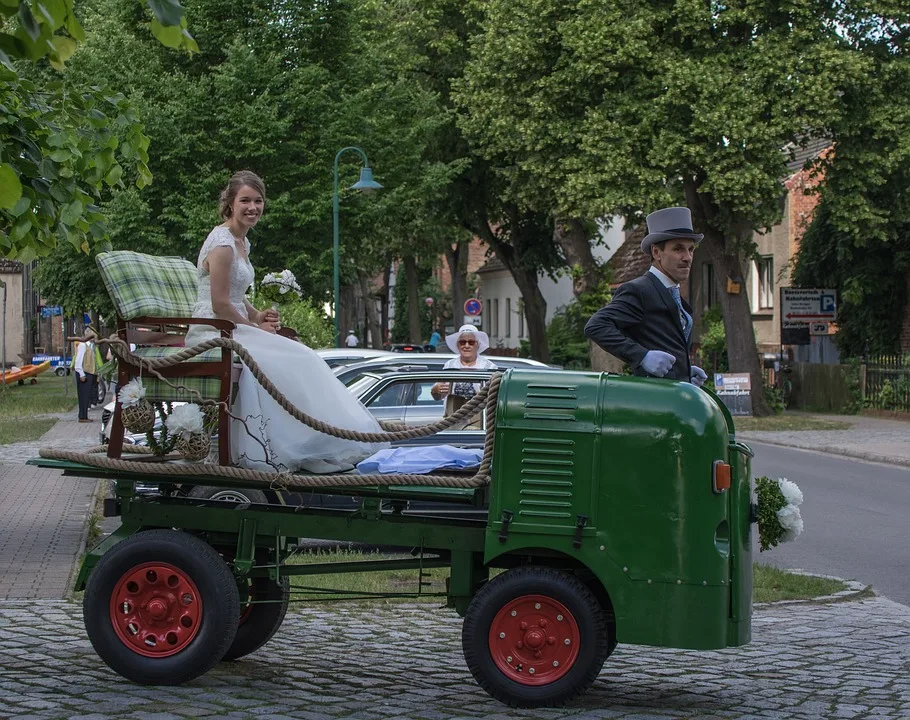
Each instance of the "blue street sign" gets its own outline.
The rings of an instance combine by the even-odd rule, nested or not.
[[[47,318],[55,316],[62,316],[62,306],[41,306],[41,315],[43,318]]]

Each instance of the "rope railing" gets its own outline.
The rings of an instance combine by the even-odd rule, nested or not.
[[[184,362],[214,348],[229,349],[236,354],[268,394],[287,412],[298,421],[319,432],[343,439],[367,443],[427,437],[452,427],[470,418],[485,405],[486,431],[483,455],[477,473],[471,478],[437,475],[389,474],[356,475],[348,474],[320,475],[298,475],[286,472],[272,473],[228,466],[201,464],[177,465],[102,457],[104,446],[92,448],[85,452],[44,448],[39,451],[40,457],[83,463],[91,466],[124,471],[162,475],[224,477],[268,485],[274,488],[382,485],[420,485],[454,487],[478,487],[488,483],[492,457],[496,404],[502,373],[494,373],[488,383],[456,412],[434,423],[406,429],[397,424],[382,432],[362,432],[334,426],[312,416],[293,405],[264,373],[246,348],[231,338],[213,338],[165,357],[149,359],[133,354],[125,341],[115,335],[106,339],[98,339],[97,343],[108,345],[118,358],[151,374],[171,386],[194,393],[202,405],[221,405],[219,401],[203,398],[198,391],[171,383],[159,371]],[[123,451],[149,454],[151,450],[127,447]]]

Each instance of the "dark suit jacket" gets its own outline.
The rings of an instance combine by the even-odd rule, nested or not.
[[[690,375],[689,344],[686,340],[680,323],[678,308],[669,291],[654,274],[647,272],[642,276],[623,284],[615,293],[610,303],[596,312],[585,325],[585,335],[605,350],[631,365],[635,375],[649,376],[639,365],[649,350],[660,350],[676,356],[676,362],[665,378],[689,381]],[[691,309],[683,299],[683,307],[692,315]]]

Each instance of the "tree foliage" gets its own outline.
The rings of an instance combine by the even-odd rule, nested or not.
[[[105,245],[107,234],[101,203],[135,177],[135,184],[139,189],[151,182],[147,153],[149,141],[134,109],[123,93],[104,90],[93,82],[72,84],[31,66],[45,58],[55,70],[62,70],[86,35],[76,13],[73,0],[1,0],[0,5],[0,253],[27,263],[50,252],[60,240],[85,251]],[[169,47],[196,48],[177,0],[148,0],[151,32]]]
[[[906,11],[893,3],[865,3],[834,0],[793,0],[756,3],[740,0],[721,4],[671,0],[646,3],[624,0],[607,4],[585,0],[485,0],[476,4],[484,31],[472,44],[472,57],[458,91],[464,129],[506,184],[508,196],[531,208],[543,202],[578,217],[621,214],[635,221],[646,211],[685,201],[706,236],[701,249],[715,266],[720,300],[723,306],[731,366],[753,373],[753,408],[766,411],[747,295],[727,294],[727,277],[742,282],[745,263],[754,253],[753,233],[779,221],[787,157],[783,149],[829,133],[844,117],[843,92],[866,81],[873,68],[868,51],[848,35],[860,25],[868,35],[906,20]]]

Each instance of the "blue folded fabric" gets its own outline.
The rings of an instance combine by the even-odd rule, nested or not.
[[[376,473],[389,474],[401,473],[414,474],[425,474],[435,470],[450,469],[463,469],[479,466],[483,454],[482,449],[472,449],[458,448],[448,445],[407,447],[381,450],[358,464],[357,469],[362,474],[372,474]]]

